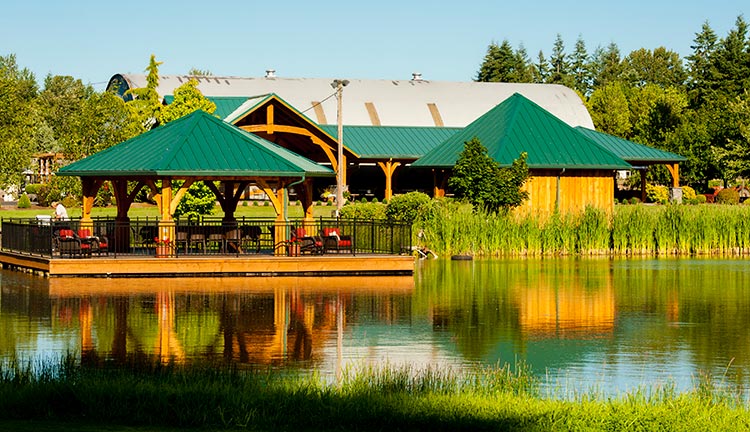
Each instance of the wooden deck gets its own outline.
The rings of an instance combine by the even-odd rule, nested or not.
[[[173,276],[188,277],[287,276],[391,276],[414,274],[414,257],[401,255],[331,254],[294,257],[261,255],[243,256],[208,256],[168,258],[156,258],[152,256],[130,256],[78,258],[45,258],[0,251],[0,262],[4,268],[15,268],[42,273],[51,277],[168,277]]]

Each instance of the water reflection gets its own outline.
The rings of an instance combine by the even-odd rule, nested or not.
[[[750,268],[748,259],[556,259],[552,260],[421,261],[414,278],[359,278],[75,279],[67,278],[45,279],[12,272],[0,271],[0,357],[45,358],[75,352],[83,362],[126,361],[139,358],[184,362],[198,359],[285,368],[313,368],[327,374],[339,373],[346,364],[409,363],[417,367],[436,365],[458,367],[524,360],[553,386],[576,390],[595,386],[606,391],[626,390],[641,384],[674,380],[679,388],[686,388],[700,371],[711,372],[750,390]]]

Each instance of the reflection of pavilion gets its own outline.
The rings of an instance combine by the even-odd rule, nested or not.
[[[519,315],[519,324],[524,333],[535,336],[546,336],[565,337],[574,332],[601,333],[610,333],[614,330],[615,307],[614,291],[611,284],[592,291],[586,290],[578,284],[572,284],[561,286],[555,286],[551,284],[540,283],[535,286],[525,286],[519,292],[517,296]]]
[[[183,362],[191,358],[212,357],[220,355],[222,359],[251,364],[281,364],[287,361],[316,361],[316,356],[334,335],[340,340],[345,322],[343,318],[353,293],[406,292],[413,288],[413,279],[409,277],[378,278],[339,277],[335,278],[203,279],[129,279],[126,286],[121,280],[50,279],[50,297],[60,299],[65,303],[78,302],[82,357],[91,360],[110,356],[119,362],[131,358],[152,358],[164,362]],[[192,329],[190,325],[180,324],[180,315],[189,315],[183,304],[188,297],[209,294],[213,294],[212,311],[219,316],[211,328]],[[213,334],[208,345],[198,347],[189,342],[190,331]],[[148,317],[133,317],[139,311],[138,304],[148,304],[153,299],[153,308],[148,308]],[[110,329],[96,328],[97,324],[110,326]]]

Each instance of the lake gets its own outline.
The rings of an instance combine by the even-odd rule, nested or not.
[[[529,260],[419,261],[414,277],[234,278],[105,279],[45,278],[4,270],[0,274],[0,359],[50,360],[72,353],[84,363],[105,360],[117,362],[143,358],[166,362],[227,361],[243,366],[301,371],[314,370],[330,377],[348,367],[409,364],[419,368],[431,366],[459,368],[525,361],[542,380],[545,386],[563,394],[595,390],[610,394],[630,390],[639,386],[672,383],[681,391],[690,387],[701,373],[712,373],[721,381],[750,389],[750,259],[633,259],[558,259]]]

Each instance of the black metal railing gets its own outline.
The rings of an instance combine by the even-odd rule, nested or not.
[[[217,218],[207,217],[195,220],[178,219],[174,221],[174,228],[160,231],[159,220],[155,218],[136,218],[128,220],[117,220],[113,218],[93,218],[90,224],[81,225],[80,219],[57,221],[46,219],[4,219],[0,221],[1,243],[2,250],[25,254],[53,257],[70,255],[83,257],[100,255],[189,256],[193,255],[302,254],[350,253],[355,254],[398,254],[410,249],[412,236],[410,225],[390,222],[385,220],[370,220],[319,218],[312,221],[292,220],[280,223],[268,218],[240,218],[230,223]]]

